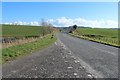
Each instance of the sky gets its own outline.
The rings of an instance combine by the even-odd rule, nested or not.
[[[97,28],[117,28],[118,26],[118,3],[116,2],[2,2],[2,23],[5,24],[11,24],[28,25],[38,25],[41,23],[41,19],[43,19],[47,22],[52,24],[57,27],[67,27],[75,24],[79,26],[83,26]]]
[[[2,0],[2,2],[119,2],[119,0]]]

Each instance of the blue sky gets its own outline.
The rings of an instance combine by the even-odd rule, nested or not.
[[[118,2],[120,0],[2,0],[2,2]]]
[[[75,24],[79,25],[84,26],[102,27],[117,27],[118,13],[118,3],[116,2],[2,2],[2,23],[14,23],[14,22],[23,24],[28,23],[36,24],[40,23],[40,22],[42,18],[46,20],[47,22],[51,23],[55,26],[67,26]],[[96,24],[93,24],[94,23]]]

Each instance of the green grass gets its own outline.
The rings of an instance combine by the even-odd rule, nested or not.
[[[101,29],[87,28],[78,28],[77,31],[82,35],[90,35],[88,34],[93,35],[101,35],[107,37],[111,37],[109,38],[113,37],[117,37],[118,39],[118,30],[116,29]]]
[[[120,46],[120,43],[118,33],[118,29],[99,29],[85,28],[79,28],[75,31],[78,33],[79,33],[79,35],[71,34],[71,35],[81,38],[88,40],[94,41],[97,42],[106,44],[118,47]],[[84,35],[95,35],[95,37],[89,37]],[[103,37],[100,37],[101,36]]]
[[[18,25],[2,25],[2,35],[0,35],[0,36],[7,37],[19,37],[32,36],[38,36],[42,35],[43,28],[40,26],[32,26]],[[46,28],[45,30],[47,30]],[[47,34],[47,33],[46,32],[46,34]]]
[[[38,40],[36,41],[23,44],[14,46],[7,48],[2,49],[2,63],[4,63],[10,60],[13,60],[20,56],[26,55],[28,53],[32,53],[36,51],[46,47],[53,43],[57,40],[57,39],[56,35],[52,40],[51,38],[51,34],[48,35],[48,36],[40,40]]]

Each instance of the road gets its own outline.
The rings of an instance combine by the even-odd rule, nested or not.
[[[2,68],[3,78],[117,78],[118,76],[118,48],[97,43],[81,39],[74,37],[64,33],[60,33],[57,35],[58,39],[56,43],[51,46],[47,48],[42,50],[17,59],[18,60],[11,61],[3,65]]]
[[[118,48],[112,47],[113,46],[109,46],[102,44],[93,42],[81,39],[73,37],[67,34],[58,34],[59,39],[63,42],[62,43],[66,45],[66,47],[70,49],[74,54],[74,55],[80,59],[82,66],[83,64],[85,68],[93,74],[97,76],[97,77],[110,78],[117,78],[118,76]]]

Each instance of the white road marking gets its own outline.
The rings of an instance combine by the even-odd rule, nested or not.
[[[79,60],[75,60],[75,63],[79,63],[80,61]]]
[[[92,78],[94,77],[90,74],[88,74],[88,77]]]
[[[74,68],[72,67],[68,67],[68,69]]]
[[[55,45],[57,45],[57,42],[55,42]]]
[[[74,76],[77,76],[79,74],[75,73],[74,72]]]

